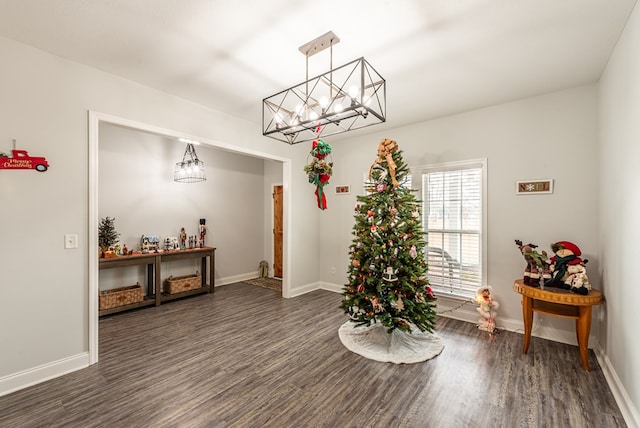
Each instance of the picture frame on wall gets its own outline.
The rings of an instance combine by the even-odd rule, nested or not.
[[[525,180],[516,182],[516,192],[518,195],[541,194],[549,194],[553,193],[553,179],[538,179],[536,180]]]

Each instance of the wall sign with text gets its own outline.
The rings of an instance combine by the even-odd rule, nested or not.
[[[548,194],[553,193],[553,179],[543,179],[541,180],[534,180],[518,181],[516,184],[516,194]]]
[[[16,139],[13,140],[13,149],[10,155],[0,151],[0,169],[12,170],[21,169],[34,169],[40,172],[46,171],[49,167],[47,160],[43,157],[30,156],[26,150],[16,150]]]

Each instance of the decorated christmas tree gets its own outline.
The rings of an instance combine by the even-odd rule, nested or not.
[[[353,227],[353,239],[350,249],[350,264],[348,272],[348,283],[344,288],[341,306],[357,327],[379,323],[386,327],[388,333],[398,330],[412,333],[414,325],[421,331],[433,332],[435,325],[435,297],[426,278],[427,267],[423,253],[426,244],[421,224],[420,203],[414,195],[414,191],[406,187],[409,170],[395,141],[386,139],[379,144],[377,158],[371,166],[365,196],[358,196],[355,211],[355,223]]]
[[[111,246],[112,246],[117,242],[120,235],[117,231],[115,227],[115,218],[107,217],[101,219],[98,228],[98,243],[102,253],[104,253],[109,250]]]

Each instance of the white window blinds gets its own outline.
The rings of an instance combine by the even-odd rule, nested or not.
[[[425,250],[428,266],[428,276],[431,286],[440,293],[456,295],[463,297],[474,297],[476,291],[484,282],[483,256],[484,252],[484,211],[485,201],[484,160],[471,162],[441,165],[422,169],[423,227],[427,235],[428,244]]]

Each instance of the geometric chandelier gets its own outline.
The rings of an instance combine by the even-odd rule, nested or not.
[[[386,82],[374,68],[362,57],[344,65],[333,69],[332,47],[341,40],[331,31],[298,48],[306,57],[306,81],[263,99],[263,135],[291,144],[314,140],[324,136],[328,136],[385,122],[386,118]],[[309,80],[308,71],[308,61],[310,56],[330,47],[330,70]]]
[[[204,167],[204,163],[198,159],[194,146],[193,141],[181,138],[180,141],[188,143],[187,144],[182,161],[176,163],[174,171],[174,182],[193,183],[206,180]]]

